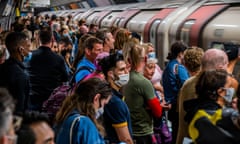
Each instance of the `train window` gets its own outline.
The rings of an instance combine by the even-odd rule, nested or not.
[[[193,24],[195,24],[195,21],[197,20],[190,20],[186,21],[181,29],[180,35],[180,39],[184,41],[185,43],[189,44],[190,35],[190,31]]]
[[[157,35],[157,29],[159,25],[161,22],[161,20],[157,19],[156,21],[155,19],[150,28],[150,36],[149,34],[150,38],[150,41],[153,45],[154,43],[155,48],[158,49],[157,47],[157,43],[156,39]],[[157,55],[158,57],[158,52]]]
[[[217,42],[215,41],[211,43],[211,48],[224,49],[235,49],[238,48],[236,49],[240,48],[240,45],[238,43],[230,42]]]

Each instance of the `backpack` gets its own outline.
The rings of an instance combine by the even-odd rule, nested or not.
[[[82,70],[87,70],[91,73],[95,71],[91,68],[86,66],[82,66],[74,73],[70,81],[63,84],[54,89],[49,98],[43,103],[42,110],[44,112],[48,115],[50,120],[53,121],[57,112],[60,108],[65,98],[73,93],[78,83],[80,83],[81,82],[76,83],[75,81],[75,77],[78,72]]]

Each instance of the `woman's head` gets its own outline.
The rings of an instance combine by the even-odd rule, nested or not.
[[[137,69],[137,67],[138,67],[142,64],[142,66],[144,66],[146,61],[146,55],[144,47],[135,43],[131,41],[128,42],[124,44],[123,52],[124,58],[128,65],[129,64],[131,67],[131,69]],[[145,63],[142,63],[143,61]]]
[[[219,104],[223,106],[226,103],[230,103],[234,92],[233,88],[231,86],[231,81],[230,77],[226,71],[221,69],[217,69],[219,70],[207,70],[202,72],[199,77],[198,81],[196,85],[196,92],[198,96],[198,98],[204,101],[207,100],[215,101]]]
[[[144,72],[144,77],[145,77],[150,80],[151,80],[154,74],[156,66],[156,63],[148,63],[145,65]]]
[[[116,50],[122,50],[123,48],[124,43],[125,43],[130,40],[129,39],[130,34],[128,30],[121,28],[116,32],[114,47]]]
[[[97,111],[99,107],[100,108],[105,106],[104,105],[108,103],[108,102],[111,97],[111,89],[109,84],[105,81],[103,81],[97,78],[91,78],[88,80],[84,81],[79,85],[75,91],[76,96],[77,100],[78,106],[83,114],[87,114],[91,109]]]
[[[95,119],[95,115],[98,109],[99,108],[104,107],[104,105],[108,102],[111,97],[111,89],[109,84],[105,81],[101,80],[97,78],[91,78],[89,79],[84,81],[79,84],[76,89],[73,95],[67,97],[62,106],[58,114],[57,115],[57,119],[61,121],[62,120],[73,110],[76,109],[82,114],[88,116],[92,119]]]
[[[105,104],[107,104],[111,97],[111,89],[109,84],[105,81],[101,80],[97,78],[91,78],[81,82],[77,87],[73,95],[67,97],[64,101],[61,107],[56,116],[56,123],[60,123],[64,121],[69,114],[74,110],[76,109],[82,115],[84,115],[90,118],[94,123],[102,135],[104,135],[104,131],[103,127],[99,124],[98,123],[96,117],[98,113],[97,113],[100,109],[102,110],[103,109]]]

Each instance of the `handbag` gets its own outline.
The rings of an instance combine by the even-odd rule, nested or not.
[[[168,120],[167,113],[168,112],[165,112],[166,114],[162,116],[161,121],[161,125],[157,127],[154,127],[154,133],[157,143],[158,144],[171,144],[172,140],[171,124],[172,123]]]

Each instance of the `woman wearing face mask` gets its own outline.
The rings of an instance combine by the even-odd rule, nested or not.
[[[74,94],[66,98],[56,117],[56,144],[66,144],[71,142],[73,144],[101,144],[105,143],[103,137],[105,134],[103,127],[98,123],[97,118],[103,113],[103,109],[104,105],[108,103],[108,102],[111,97],[111,89],[108,83],[97,78],[91,78],[82,82],[76,89]]]
[[[235,92],[234,88],[232,88],[231,78],[225,70],[208,70],[201,73],[198,81],[196,85],[196,91],[198,98],[184,102],[184,108],[187,113],[185,119],[189,124],[189,134],[191,138],[195,143],[200,144],[213,143],[224,144],[231,143],[235,143],[231,134],[232,133],[228,131],[224,128],[228,128],[232,126],[225,127],[223,123],[226,123],[225,117],[228,115],[232,115],[234,113],[228,113],[234,110],[226,108],[231,102]]]

